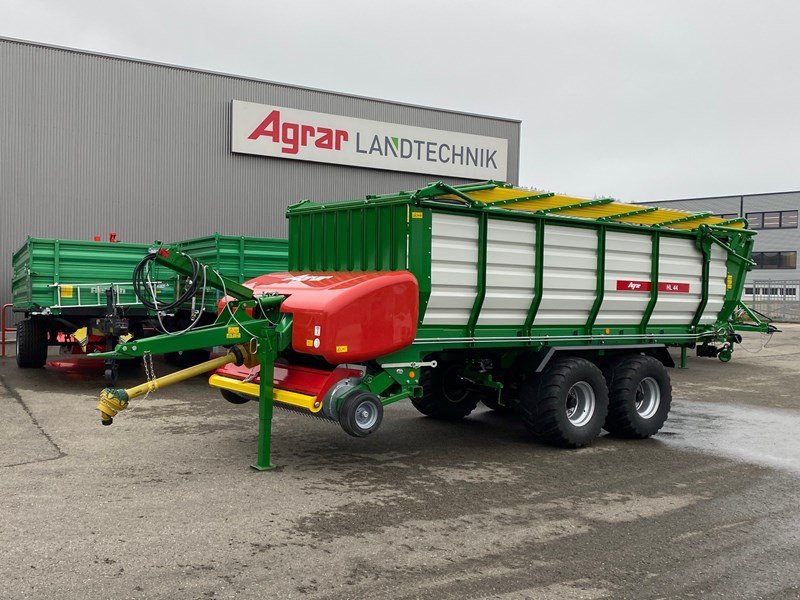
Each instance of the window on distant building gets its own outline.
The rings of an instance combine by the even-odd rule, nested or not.
[[[786,211],[748,212],[746,215],[750,229],[775,229],[798,228],[798,210],[789,210]]]
[[[797,251],[777,251],[775,252],[753,252],[752,259],[756,262],[755,269],[797,269]]]

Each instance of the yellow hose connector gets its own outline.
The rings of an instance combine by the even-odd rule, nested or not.
[[[128,407],[128,395],[124,389],[105,388],[101,392],[97,408],[101,413],[101,421],[102,425],[107,426],[113,424],[113,418],[119,412]]]

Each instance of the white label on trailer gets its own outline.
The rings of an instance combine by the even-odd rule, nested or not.
[[[508,143],[506,139],[398,124],[233,100],[232,105],[232,152],[290,159],[346,165],[357,167],[442,175],[478,180],[491,179],[506,181],[507,177]]]

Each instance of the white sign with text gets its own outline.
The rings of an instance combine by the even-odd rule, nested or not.
[[[498,138],[404,125],[233,100],[232,105],[232,152],[388,170],[441,175],[470,179],[490,179],[505,181],[507,176],[507,140]]]

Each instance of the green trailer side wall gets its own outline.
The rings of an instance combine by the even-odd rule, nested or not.
[[[358,201],[322,205],[305,202],[290,207],[287,213],[290,224],[289,266],[291,271],[332,271],[409,270],[416,276],[420,286],[420,320],[415,346],[394,356],[391,360],[418,359],[425,349],[464,348],[479,346],[492,348],[552,345],[616,344],[651,343],[684,345],[696,342],[698,332],[717,330],[724,327],[740,300],[753,243],[753,231],[713,227],[713,236],[730,247],[728,266],[730,282],[717,323],[705,324],[690,323],[665,325],[650,322],[650,316],[658,298],[657,285],[653,286],[645,317],[637,324],[595,326],[594,321],[600,308],[604,282],[604,240],[607,232],[634,232],[652,237],[654,241],[651,272],[657,282],[660,241],[669,238],[692,239],[705,255],[712,242],[707,229],[683,230],[574,218],[559,215],[505,210],[499,207],[467,206],[414,198],[407,193]],[[482,266],[479,261],[478,289],[472,317],[466,325],[424,325],[423,320],[431,289],[431,217],[436,212],[478,217],[481,223],[485,218],[535,222],[537,232],[537,253],[534,296],[528,319],[519,326],[489,326],[476,324],[485,290]],[[550,225],[596,230],[598,237],[597,291],[599,295],[591,311],[588,322],[565,325],[536,326],[534,322],[541,295],[541,246]],[[485,256],[486,240],[484,226],[479,229],[479,256]],[[707,295],[708,282],[703,281],[703,292]]]
[[[212,235],[183,241],[176,244],[182,251],[222,274],[241,283],[267,273],[285,271],[288,267],[288,240],[279,238],[262,238],[239,236],[227,236],[216,233]],[[206,310],[216,312],[218,300],[222,297],[222,293],[209,288],[206,292]]]
[[[119,283],[119,303],[144,310],[135,296],[131,283],[134,268],[148,252],[149,244],[114,243],[86,241],[28,238],[25,243],[13,256],[12,302],[16,310],[25,311],[50,308],[57,314],[58,299],[55,284],[72,284],[71,296],[62,295],[60,306],[65,308],[78,307],[78,288],[82,305],[105,306],[105,287],[97,295],[97,283]],[[182,241],[177,244],[183,251],[227,276],[242,282],[266,273],[288,270],[288,241],[283,239],[214,235]],[[159,299],[166,301],[174,300],[176,285],[183,285],[173,270],[155,266],[152,276],[160,282]],[[219,294],[212,290],[206,297],[206,309],[215,311]]]
[[[408,203],[389,203],[380,205],[364,205],[359,207],[330,205],[325,211],[314,211],[307,213],[299,211],[290,218],[289,235],[289,270],[316,271],[384,271],[407,269]]]
[[[58,295],[54,284],[73,285],[73,290],[61,294],[61,307],[78,307],[78,289],[81,295],[81,305],[105,305],[105,289],[101,289],[99,300],[95,284],[102,283],[119,283],[120,303],[140,307],[130,284],[134,267],[146,255],[149,245],[142,244],[46,239],[29,237],[24,244],[14,255],[12,261],[12,302],[16,310],[30,310],[36,307],[53,307],[58,305]],[[168,284],[163,292],[165,298],[174,297],[175,274],[164,270],[163,275]]]

